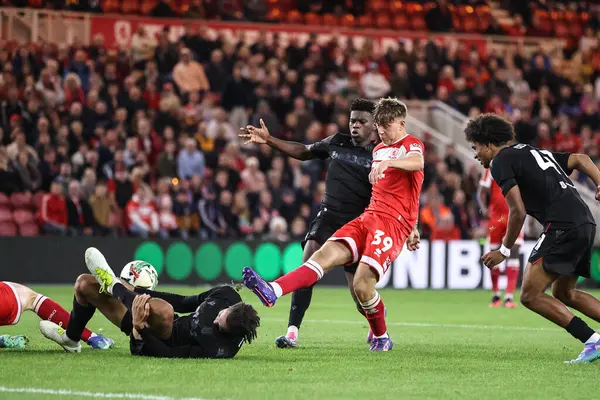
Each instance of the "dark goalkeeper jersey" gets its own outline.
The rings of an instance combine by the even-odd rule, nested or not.
[[[332,211],[359,216],[369,204],[371,196],[371,185],[369,181],[369,175],[372,159],[373,144],[363,147],[354,146],[349,135],[337,133],[309,146],[309,150],[320,159],[331,158],[326,177],[326,194],[321,204]]]
[[[568,229],[581,225],[589,223],[595,224],[594,219],[588,207],[579,194],[569,177],[572,171],[568,169],[569,153],[541,150],[525,144],[515,144],[500,151],[492,161],[490,169],[493,178],[501,188],[505,196],[513,186],[518,186],[527,212],[546,227],[550,224],[553,229]]]
[[[197,300],[186,305],[181,305],[176,302],[171,302],[175,311],[180,313],[193,312],[184,316],[176,316],[173,323],[173,329],[171,339],[163,341],[154,336],[151,330],[147,328],[139,332],[144,340],[135,340],[131,335],[131,354],[159,357],[186,358],[230,358],[235,356],[243,343],[243,338],[219,331],[213,322],[220,311],[242,301],[235,289],[229,286],[220,286],[198,295]],[[192,305],[197,308],[188,309]],[[156,297],[162,297],[159,293]]]

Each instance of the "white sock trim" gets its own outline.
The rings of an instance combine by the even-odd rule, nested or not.
[[[380,302],[381,299],[379,294],[377,291],[375,295],[371,300],[360,304],[366,310],[370,310],[375,309]]]
[[[278,283],[274,282],[270,282],[270,284],[277,298],[281,297],[283,294],[283,292],[281,287]]]
[[[599,334],[595,332],[585,343],[586,344],[594,343],[600,341],[600,334]]]
[[[299,331],[298,327],[291,325],[290,327],[289,325],[287,332],[287,336],[288,336],[291,334],[289,333],[294,334],[294,335],[297,339]]]
[[[374,337],[379,339],[380,338],[389,338],[389,333],[388,335],[387,331],[382,335],[378,336],[374,336]]]
[[[41,305],[47,298],[46,296],[39,294],[38,294],[34,302],[33,309],[36,314],[37,314]]]
[[[304,265],[312,270],[317,274],[319,280],[323,277],[324,273],[324,271],[320,264],[313,260],[308,260],[308,261],[304,263]]]

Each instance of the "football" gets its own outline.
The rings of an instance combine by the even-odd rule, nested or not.
[[[155,289],[158,283],[158,274],[155,268],[151,264],[144,261],[135,260],[137,261],[132,261],[125,265],[120,274],[120,278],[133,286],[151,290]]]

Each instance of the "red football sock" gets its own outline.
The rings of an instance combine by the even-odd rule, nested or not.
[[[57,303],[43,295],[38,295],[34,303],[34,311],[41,319],[50,321],[62,326],[62,327],[66,329],[69,323],[70,313],[68,312]],[[86,342],[91,337],[93,333],[85,328],[80,338]]]
[[[507,282],[506,295],[508,296],[512,296],[514,292],[516,287],[519,274],[519,266],[517,265],[516,267],[511,265],[506,267],[505,275],[507,276]]]
[[[309,260],[298,268],[281,277],[275,281],[281,288],[283,295],[293,292],[301,288],[310,287],[323,277],[323,268],[316,262],[312,260]]]
[[[491,272],[492,288],[494,295],[499,292],[499,280],[501,273],[500,267],[498,266],[495,268],[491,269],[490,274]]]
[[[374,298],[366,302],[361,304],[364,310],[371,329],[375,337],[379,337],[386,334],[387,330],[385,318],[385,309],[384,304],[380,297],[379,293],[376,292],[376,294]]]

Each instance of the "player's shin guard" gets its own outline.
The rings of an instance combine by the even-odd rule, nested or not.
[[[368,301],[363,303],[361,303],[364,310],[371,329],[375,337],[380,337],[386,334],[387,330],[385,319],[385,309],[383,301],[382,301],[378,292],[377,291],[375,297]]]
[[[67,335],[73,340],[77,341],[81,339],[86,341],[91,337],[92,332],[84,328],[93,315],[95,311],[95,307],[87,307],[79,305],[74,298],[74,306],[71,315],[57,303],[43,295],[39,294],[34,302],[34,311],[41,319],[50,321],[67,329]],[[74,322],[72,322],[74,313],[76,308],[75,305],[76,304],[85,310],[78,312]],[[71,333],[75,335],[73,338],[69,334],[69,328],[71,328]]]
[[[324,272],[322,267],[315,261],[309,260],[295,270],[274,281],[281,289],[281,293],[277,293],[277,297],[293,292],[301,288],[305,288],[314,285],[317,281],[323,277]]]
[[[314,285],[309,287],[299,289],[293,292],[289,317],[289,321],[288,326],[294,326],[300,328],[302,322],[306,311],[309,307],[311,302]]]
[[[122,284],[117,282],[113,285],[112,292],[113,297],[117,298],[128,310],[131,310],[132,308],[133,301],[138,294],[128,289]]]

